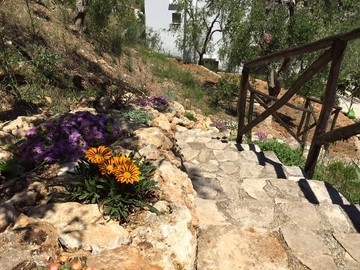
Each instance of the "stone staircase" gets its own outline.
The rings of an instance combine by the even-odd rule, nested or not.
[[[273,152],[261,152],[257,145],[239,145],[210,130],[206,131],[178,127],[176,137],[184,162],[184,166],[197,193],[196,200],[196,213],[199,220],[196,269],[202,270],[267,269],[309,269],[313,270],[326,269],[360,269],[360,207],[351,204],[328,183],[306,179],[299,168],[283,166]]]

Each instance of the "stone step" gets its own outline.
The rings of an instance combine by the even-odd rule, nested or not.
[[[277,231],[270,231],[262,228],[252,227],[242,227],[231,225],[211,225],[207,227],[199,230],[197,269],[215,270],[220,269],[228,270],[237,269],[297,269],[325,270],[332,269],[359,269],[360,265],[359,247],[360,239],[360,234],[356,233],[330,233],[326,235],[320,235],[314,232],[291,225],[283,228]]]
[[[184,160],[184,166],[197,194],[195,198],[196,212],[199,224],[198,239],[197,269],[297,269],[311,270],[326,269],[360,269],[360,207],[351,204],[328,183],[314,180],[307,180],[300,167],[283,165],[272,151],[261,151],[257,145],[237,144],[216,133],[209,131],[183,129],[176,137]]]
[[[232,174],[237,168],[241,178],[258,177],[260,178],[265,177],[286,178],[290,177],[293,179],[305,178],[300,168],[284,167],[278,159],[274,152],[270,151],[262,152],[258,146],[253,144],[238,144],[232,141],[228,141],[212,131],[203,131],[198,128],[193,130],[187,130],[176,134],[177,143],[180,148],[185,162],[192,163],[196,166],[202,166],[205,171],[210,172],[215,172],[222,162],[222,168],[231,172],[227,174]]]

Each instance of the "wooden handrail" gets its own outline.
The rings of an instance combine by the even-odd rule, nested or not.
[[[260,114],[259,116],[246,126],[244,126],[245,110],[245,104],[239,108],[239,112],[243,112],[243,119],[239,113],[239,121],[238,128],[237,141],[241,143],[242,141],[242,136],[264,120],[288,102],[293,95],[298,92],[298,91],[306,82],[312,78],[313,74],[321,70],[327,63],[331,61],[331,50],[328,50],[306,69],[281,98],[267,110]],[[246,88],[241,90],[241,94],[239,100],[239,102],[242,98],[246,99],[246,90],[247,82],[242,81],[242,85]],[[244,77],[244,72],[243,74],[242,80]],[[245,95],[242,93],[245,92]]]
[[[255,89],[251,88],[249,91],[267,98],[278,102],[279,98],[274,97],[264,93]],[[311,113],[311,111],[312,110],[308,109],[302,107],[299,107],[293,104],[289,103],[285,103],[284,105],[297,110],[305,112]]]
[[[271,115],[278,119],[278,117],[273,114],[284,105],[298,109],[295,105],[289,106],[288,102],[305,84],[310,79],[330,62],[331,64],[324,96],[324,102],[312,97],[307,98],[306,108],[300,110],[304,112],[296,134],[291,130],[290,134],[294,136],[298,140],[302,134],[302,139],[301,143],[305,143],[307,133],[312,127],[316,127],[307,158],[305,166],[305,171],[309,177],[312,177],[319,154],[322,145],[350,136],[360,133],[360,124],[355,124],[345,128],[335,129],[335,123],[341,109],[341,107],[335,105],[337,83],[341,65],[348,40],[349,41],[360,38],[360,27],[349,32],[328,37],[311,43],[288,49],[283,50],[273,54],[262,57],[244,64],[242,73],[238,103],[238,132],[236,140],[241,143],[244,135],[248,133],[254,127]],[[281,98],[272,97],[249,87],[249,82],[250,72],[252,68],[267,64],[272,61],[277,61],[281,59],[293,58],[303,54],[322,50],[328,48],[323,54],[304,71]],[[261,96],[276,102],[272,104],[268,104],[260,100],[261,105],[267,109],[254,119],[249,115],[247,125],[245,125],[245,119],[247,92],[249,88],[251,93],[249,101],[253,102],[255,97],[259,101]],[[323,103],[318,120],[313,110],[311,102]],[[332,114],[334,114],[330,132],[326,132]],[[312,114],[315,124],[309,125],[309,121]],[[253,104],[249,105],[249,114],[252,114]],[[305,123],[304,130],[301,129]]]
[[[244,67],[248,68],[252,68],[260,66],[266,64],[270,62],[275,61],[286,58],[293,58],[299,55],[316,51],[330,47],[334,44],[335,40],[341,40],[347,42],[355,39],[360,38],[360,28],[356,29],[346,33],[336,35],[319,40],[314,42],[288,49],[285,49],[275,53],[261,57],[255,60],[247,62]]]
[[[343,127],[341,127],[325,133],[319,136],[316,142],[316,144],[320,146],[326,144],[332,143],[339,140],[344,140],[349,138],[355,135],[360,134],[360,122]]]

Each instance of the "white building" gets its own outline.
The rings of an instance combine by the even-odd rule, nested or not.
[[[170,27],[180,27],[180,32],[183,32],[184,18],[185,20],[184,12],[178,13],[176,4],[173,4],[175,0],[145,0],[145,23],[147,31],[153,31],[159,35],[160,39],[160,44],[161,46],[160,51],[173,56],[182,58],[188,56],[193,59],[194,53],[189,51],[185,52],[181,51],[177,48],[176,43],[177,37],[175,33],[169,31]],[[217,52],[220,45],[220,41],[222,37],[221,33],[215,33],[213,36],[214,51],[209,55],[205,55],[205,58],[210,58],[218,60],[218,54]],[[193,7],[201,7],[204,3],[200,0],[193,0]]]

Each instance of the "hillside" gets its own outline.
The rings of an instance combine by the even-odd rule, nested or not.
[[[74,8],[68,0],[0,0],[0,270],[73,270],[77,269],[96,270],[106,269],[159,270],[308,269],[359,269],[360,209],[360,182],[355,177],[358,168],[352,164],[347,177],[338,174],[329,182],[307,179],[300,167],[285,164],[273,151],[267,151],[254,144],[238,144],[234,142],[236,126],[236,94],[238,90],[239,74],[216,73],[198,65],[188,64],[146,48],[144,44],[131,45],[117,44],[117,53],[111,52],[93,36],[104,33],[78,32],[73,24]],[[284,142],[287,154],[296,152],[289,148],[298,146],[272,117],[253,129],[253,138],[257,139],[257,132]],[[360,158],[357,137],[330,147],[329,157],[339,157],[356,161]],[[301,115],[284,107],[279,113],[295,129]],[[267,92],[266,82],[254,79],[257,89]],[[338,126],[352,123],[343,115],[339,116]],[[298,105],[305,101],[297,96],[291,101]],[[263,109],[257,104],[254,113],[259,114]]]

